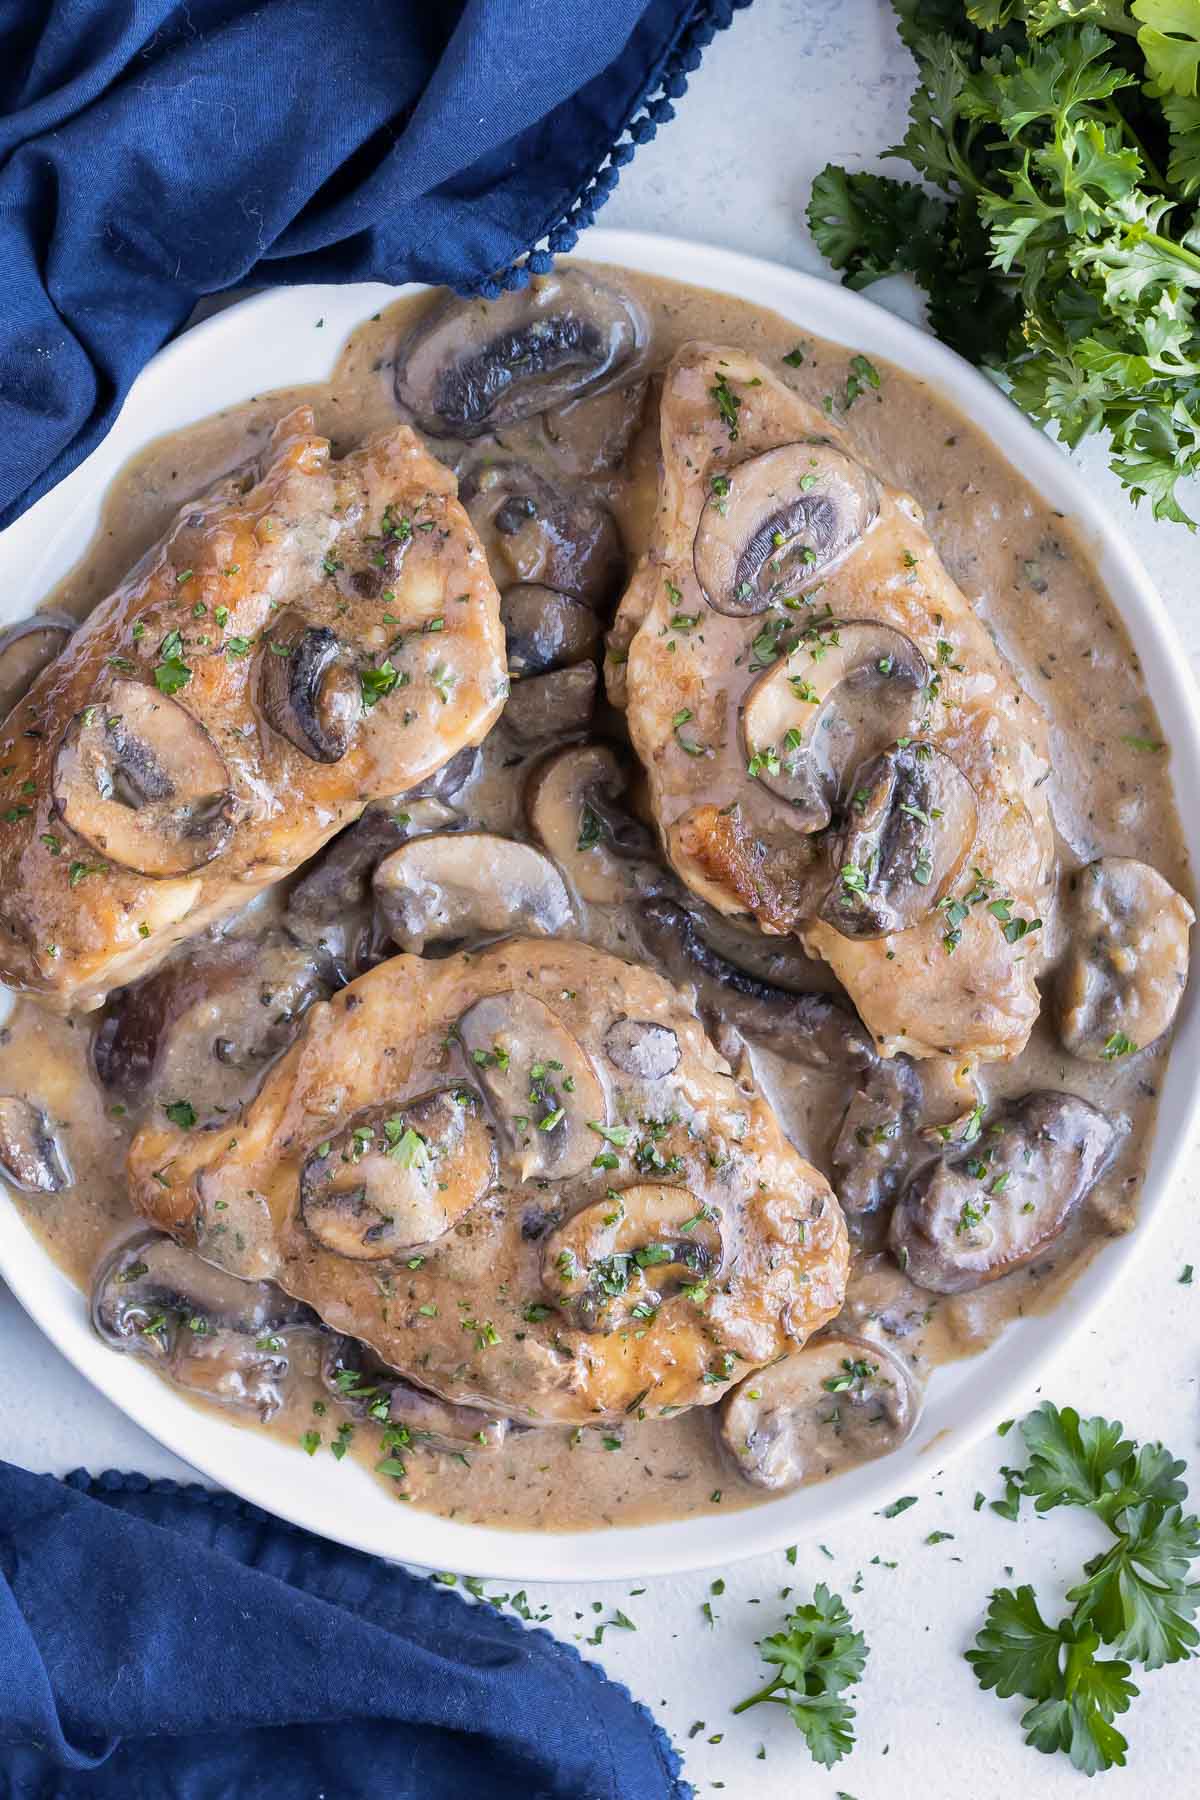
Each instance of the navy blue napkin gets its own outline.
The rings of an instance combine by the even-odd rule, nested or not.
[[[493,293],[526,277],[513,263],[528,254],[535,273],[573,245],[638,145],[656,134],[712,37],[743,0],[291,0],[5,0],[0,7],[0,526],[60,479],[104,436],[137,370],[185,322],[198,298],[245,284],[420,279]]]
[[[692,1800],[677,1754],[643,1705],[549,1634],[366,1556],[321,1541],[227,1495],[133,1475],[70,1476],[65,1483],[0,1463],[0,1795],[5,1800],[419,1800]]]

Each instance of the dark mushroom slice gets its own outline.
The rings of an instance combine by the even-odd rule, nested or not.
[[[853,779],[847,803],[847,823],[842,836],[831,846],[836,875],[820,910],[820,918],[847,938],[880,938],[916,926],[936,908],[968,860],[977,835],[978,811],[974,788],[952,760],[927,742],[894,745],[861,769]]]
[[[698,1301],[723,1269],[724,1253],[719,1214],[684,1188],[644,1182],[587,1205],[543,1240],[542,1269],[543,1290],[586,1332],[611,1332],[630,1322],[652,1320],[661,1304],[676,1293]]]
[[[371,1108],[313,1148],[302,1167],[299,1185],[300,1214],[311,1237],[325,1249],[354,1260],[385,1260],[438,1240],[493,1187],[497,1171],[496,1146],[477,1091],[464,1083]]]
[[[0,721],[4,720],[44,668],[60,654],[76,627],[76,620],[64,613],[49,611],[10,625],[0,633]]]
[[[586,604],[552,587],[531,581],[508,587],[501,597],[501,620],[505,630],[509,674],[517,680],[596,659],[602,632],[596,614]]]
[[[598,684],[598,672],[595,663],[587,662],[518,682],[511,688],[502,717],[506,730],[522,746],[544,745],[556,739],[584,734],[591,725]]]
[[[247,1282],[225,1273],[160,1233],[149,1232],[126,1241],[101,1264],[94,1279],[91,1300],[92,1321],[100,1337],[113,1348],[149,1358],[176,1384],[211,1401],[269,1419],[283,1403],[299,1336],[309,1339],[322,1329],[316,1315],[269,1282]]]
[[[661,897],[648,900],[641,910],[642,933],[648,947],[676,979],[693,981],[703,1016],[731,1025],[749,1042],[763,1045],[785,1059],[818,1070],[848,1071],[872,1067],[878,1058],[872,1041],[851,1010],[830,993],[796,992],[768,983],[719,955],[705,941],[693,915],[673,901]]]
[[[850,620],[812,626],[794,641],[781,640],[782,656],[750,686],[741,711],[742,745],[759,783],[789,803],[798,829],[811,833],[827,826],[846,773],[895,739],[914,735],[931,669],[921,651],[905,634],[873,621]]]
[[[52,781],[55,810],[67,827],[108,861],[151,877],[182,876],[211,862],[225,848],[232,826],[235,802],[225,764],[206,728],[176,701],[145,685],[121,678],[104,698],[78,713],[66,730],[56,757]]]
[[[604,1077],[590,1055],[549,1007],[534,996],[508,991],[482,997],[459,1019],[458,1034],[468,1065],[484,1089],[521,1181],[539,1178],[562,1180],[583,1172],[605,1146],[601,1140],[609,1122],[609,1097]]]
[[[289,610],[273,622],[259,652],[258,704],[271,727],[311,760],[331,765],[347,753],[362,715],[361,679],[356,657],[328,626],[308,624],[299,613]]]
[[[1082,1098],[1066,1093],[1039,1090],[998,1108],[988,1116],[978,1140],[954,1154],[930,1161],[914,1176],[893,1212],[889,1240],[892,1253],[911,1282],[935,1292],[950,1294],[970,1291],[1012,1272],[1044,1253],[1061,1233],[1074,1211],[1106,1170],[1118,1143],[1118,1130],[1106,1116]]]
[[[291,1043],[310,1004],[327,996],[336,982],[329,959],[272,932],[263,937],[219,940],[193,945],[148,976],[112,994],[92,1036],[91,1061],[97,1078],[108,1093],[133,1106],[142,1101],[157,1078],[169,1080],[169,1065],[176,1052],[192,1065],[185,1090],[201,1112],[207,1083],[194,1064],[197,1044],[206,1046],[221,1067],[259,1072]]]
[[[873,1212],[894,1199],[911,1172],[915,1135],[921,1123],[923,1092],[919,1074],[910,1058],[881,1059],[867,1071],[851,1098],[831,1154],[831,1179],[844,1212],[855,1214]]]
[[[0,1175],[25,1194],[60,1192],[72,1185],[72,1176],[56,1134],[43,1111],[21,1096],[0,1096]]]
[[[782,1492],[892,1452],[910,1435],[918,1415],[918,1398],[912,1377],[900,1359],[873,1341],[833,1331],[815,1337],[797,1353],[745,1377],[721,1402],[719,1420],[720,1440],[742,1477],[755,1486]]]
[[[680,1049],[676,1032],[656,1022],[622,1017],[613,1022],[604,1038],[604,1052],[608,1059],[619,1072],[645,1082],[662,1081],[675,1071],[680,1059]]]
[[[609,605],[624,580],[626,558],[612,511],[584,490],[553,483],[521,460],[487,458],[465,473],[460,482],[460,497],[481,540],[494,578],[502,591],[517,583],[538,583],[602,609]]]
[[[501,1448],[509,1432],[511,1421],[476,1408],[445,1401],[396,1372],[353,1339],[335,1339],[328,1345],[322,1364],[322,1379],[338,1403],[357,1417],[407,1432],[411,1447],[460,1455]]]
[[[1154,868],[1130,858],[1106,856],[1087,865],[1072,876],[1071,946],[1055,986],[1055,1013],[1060,1041],[1072,1055],[1089,1062],[1115,1061],[1150,1045],[1170,1029],[1188,980],[1189,934],[1196,915],[1189,904]]]
[[[534,834],[568,876],[582,899],[593,904],[616,904],[626,897],[631,887],[644,886],[654,875],[646,866],[655,853],[652,834],[625,809],[628,778],[614,751],[606,745],[586,744],[567,747],[543,760],[530,778],[525,795],[525,811]]]
[[[814,441],[788,444],[742,462],[728,472],[728,489],[709,496],[700,515],[692,554],[696,575],[707,600],[716,611],[736,617],[763,612],[777,596],[803,594],[860,540],[878,516],[879,484],[865,467],[828,443]]]
[[[397,354],[395,386],[398,402],[412,413],[421,429],[432,436],[473,437],[594,393],[626,374],[648,338],[646,320],[633,298],[577,269],[563,269],[489,302],[454,298],[428,313],[402,343]]]
[[[569,931],[574,914],[564,882],[551,860],[532,846],[486,833],[438,833],[411,839],[386,857],[374,873],[373,890],[394,941],[403,951],[420,954],[430,943],[479,939],[513,933],[541,936],[562,935]]]

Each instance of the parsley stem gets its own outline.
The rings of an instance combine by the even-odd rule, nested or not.
[[[776,1693],[783,1680],[782,1676],[778,1676],[758,1691],[732,1707],[731,1711],[735,1714],[740,1714],[754,1705],[773,1700],[781,1704],[787,1703]]]

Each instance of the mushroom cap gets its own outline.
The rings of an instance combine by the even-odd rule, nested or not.
[[[571,903],[564,882],[551,861],[532,846],[484,832],[442,832],[412,838],[385,857],[374,872],[373,889],[394,940],[402,950],[419,953],[430,943],[451,940],[476,940],[515,933],[552,936],[566,933],[573,919]]]
[[[366,1342],[383,1361],[446,1401],[534,1422],[594,1424],[642,1404],[650,1415],[716,1400],[736,1377],[802,1342],[841,1305],[848,1255],[843,1221],[827,1182],[795,1153],[761,1097],[733,1079],[680,994],[650,972],[576,942],[519,938],[444,959],[394,958],[309,1011],[298,1041],[269,1071],[234,1134],[187,1132],[155,1119],[137,1135],[129,1158],[130,1189],[138,1208],[244,1275],[255,1269],[314,1307],[331,1328]],[[418,1096],[461,1084],[476,1089],[495,1140],[498,1168],[492,1185],[428,1244],[373,1262],[346,1248],[314,1236],[302,1207],[304,1171],[338,1167],[333,1145],[380,1106],[395,1118]],[[635,1265],[649,1288],[662,1281],[661,1305],[631,1333],[606,1330],[601,1315],[545,1278],[550,1233],[570,1234],[581,1256],[625,1254],[620,1235],[606,1248],[614,1192],[648,1232],[669,1220],[683,1259],[669,1269],[657,1251]],[[721,1272],[705,1289],[687,1278],[694,1253]]]
[[[647,338],[646,320],[634,298],[576,268],[541,276],[491,302],[451,298],[431,309],[401,343],[396,358],[396,395],[424,432],[434,436],[473,437],[593,393],[628,375]]]
[[[300,613],[292,609],[275,620],[260,649],[259,705],[270,726],[312,760],[322,763],[336,763],[347,753],[364,710],[360,671],[352,651],[327,624],[309,625]]]
[[[72,1175],[56,1133],[42,1110],[21,1096],[0,1095],[0,1176],[25,1194],[60,1192],[72,1185]]]
[[[1056,1021],[1061,1042],[1072,1055],[1090,1062],[1113,1061],[1151,1045],[1170,1029],[1188,979],[1190,929],[1196,918],[1192,906],[1154,868],[1128,857],[1103,857],[1085,866],[1072,877],[1073,903],[1070,914],[1070,947],[1055,984]]]
[[[901,1359],[875,1341],[847,1334],[835,1327],[811,1339],[805,1348],[766,1369],[747,1376],[730,1392],[721,1406],[719,1425],[722,1444],[743,1478],[758,1487],[780,1492],[829,1476],[839,1470],[890,1453],[911,1434],[920,1409],[915,1382]]]
[[[77,622],[70,614],[48,610],[12,624],[0,632],[0,723],[5,719],[43,669],[59,655],[76,628]]]
[[[543,583],[527,582],[508,587],[501,596],[501,621],[505,628],[509,673],[516,679],[545,674],[553,670],[593,660],[600,645],[600,625],[595,613],[585,603]]]
[[[629,892],[650,878],[645,861],[654,854],[650,834],[625,809],[629,778],[611,745],[589,743],[567,747],[546,757],[531,773],[524,796],[526,814],[533,833],[566,874],[578,895],[589,904],[613,905],[626,898]]]
[[[1021,1051],[1039,1009],[1040,936],[1015,951],[985,907],[971,909],[950,956],[945,917],[933,905],[917,923],[879,937],[847,936],[824,912],[834,874],[825,834],[844,826],[857,770],[892,744],[920,740],[951,760],[973,790],[978,815],[975,860],[1018,917],[1052,922],[1055,842],[1044,782],[1050,768],[1046,723],[942,564],[913,498],[866,472],[850,438],[791,387],[777,364],[724,345],[692,343],[678,349],[662,378],[658,480],[647,548],[621,601],[604,665],[610,700],[625,710],[631,738],[647,777],[650,808],[674,871],[701,901],[768,934],[791,935],[831,966],[883,1053],[1006,1059]],[[875,497],[855,514],[863,529],[829,539],[837,554],[818,567],[803,560],[804,531],[770,525],[770,507],[789,497],[775,471],[798,472],[797,454],[808,447]],[[742,503],[754,468],[767,473],[746,504],[754,568],[738,574]],[[848,659],[845,648],[873,628],[897,653]],[[696,565],[700,521],[717,533]],[[785,559],[775,572],[763,548]],[[846,677],[827,690],[830,670]]]
[[[1110,1163],[1121,1133],[1101,1111],[1075,1094],[1037,1090],[989,1113],[980,1136],[968,1148],[929,1160],[911,1180],[892,1214],[888,1244],[908,1279],[934,1292],[950,1294],[973,1291],[1024,1266],[1049,1248]]]
[[[506,589],[512,584],[538,584],[597,608],[608,608],[625,572],[625,556],[616,522],[610,509],[588,489],[552,479],[517,457],[489,455],[463,473],[459,493],[501,586]]]

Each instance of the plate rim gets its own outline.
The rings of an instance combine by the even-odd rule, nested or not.
[[[0,1275],[40,1330],[80,1373],[136,1424],[207,1478],[289,1522],[362,1551],[429,1569],[468,1569],[487,1578],[559,1581],[634,1579],[684,1573],[780,1549],[850,1511],[862,1512],[930,1476],[982,1438],[1021,1401],[1051,1359],[1076,1339],[1141,1256],[1170,1203],[1179,1169],[1200,1119],[1200,1084],[1187,1088],[1184,1064],[1200,1061],[1200,1013],[1190,984],[1172,1043],[1136,1229],[1103,1246],[1051,1312],[1018,1321],[1001,1336],[1010,1353],[1001,1363],[995,1346],[954,1369],[994,1365],[986,1396],[931,1433],[921,1429],[893,1455],[756,1506],[684,1520],[583,1532],[515,1531],[456,1522],[412,1508],[398,1531],[383,1528],[395,1504],[359,1465],[305,1457],[303,1451],[194,1406],[143,1365],[105,1350],[90,1330],[86,1301],[22,1224],[5,1190],[0,1205],[20,1229],[0,1231]],[[1174,788],[1200,786],[1200,694],[1172,622],[1137,552],[1061,448],[1022,416],[996,385],[919,327],[832,280],[744,254],[661,234],[595,228],[584,239],[574,260],[627,267],[746,298],[795,320],[797,328],[894,362],[972,417],[1025,479],[1049,494],[1087,538],[1105,587],[1136,644],[1169,748]],[[251,296],[202,321],[161,350],[139,374],[109,435],[86,460],[0,535],[0,559],[32,557],[19,591],[46,585],[42,574],[85,509],[98,509],[108,482],[127,457],[185,419],[142,431],[139,423],[162,389],[170,412],[176,379],[229,345],[234,365],[277,315],[280,344],[290,347],[310,303],[332,328],[288,384],[318,379],[332,367],[348,331],[386,303],[426,287],[364,283],[274,288]],[[365,1526],[346,1503],[381,1496]],[[1185,843],[1195,863],[1200,840],[1179,807]],[[270,376],[240,395],[285,384]],[[217,410],[210,402],[189,419]]]

